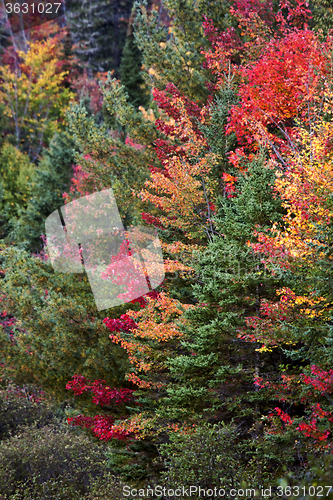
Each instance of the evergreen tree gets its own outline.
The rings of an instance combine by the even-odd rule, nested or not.
[[[71,34],[74,45],[73,52],[86,67],[90,77],[95,72],[101,72],[119,68],[122,50],[124,46],[126,37],[127,27],[132,7],[132,0],[122,0],[118,2],[114,0],[83,0],[75,5],[69,12],[67,16]]]
[[[11,41],[10,38],[11,34],[9,29],[6,27],[7,17],[3,12],[3,8],[1,4],[0,6],[0,56],[2,56],[6,48],[11,45]]]
[[[82,104],[73,106],[69,115],[70,126],[76,144],[76,148],[82,152],[77,158],[77,163],[82,165],[83,170],[92,176],[99,188],[112,186],[123,222],[127,226],[134,223],[142,223],[141,215],[143,204],[138,196],[133,196],[133,189],[138,193],[149,173],[148,165],[159,165],[154,148],[154,142],[159,135],[153,122],[128,102],[128,96],[123,85],[119,85],[118,82],[109,78],[104,87],[104,104],[105,122],[101,126],[97,124],[95,119]],[[109,125],[111,121],[118,123],[123,130],[120,138],[110,131]]]
[[[16,215],[20,209],[26,209],[28,198],[30,198],[33,187],[32,185],[35,175],[35,167],[30,161],[28,156],[9,143],[5,143],[0,151],[0,182],[3,192],[3,197],[0,203],[1,211],[6,212],[7,216]]]
[[[193,291],[197,305],[186,312],[187,322],[183,328],[185,336],[180,343],[179,351],[167,360],[170,380],[158,409],[159,417],[195,423],[199,421],[222,422],[237,426],[239,451],[243,453],[247,473],[255,479],[257,488],[264,481],[269,467],[277,469],[276,457],[263,438],[261,419],[276,403],[266,393],[260,392],[254,384],[255,377],[279,372],[279,365],[286,359],[279,350],[259,353],[260,343],[243,340],[242,336],[249,331],[246,318],[260,315],[260,306],[263,299],[273,299],[277,287],[281,286],[281,278],[266,271],[260,255],[254,253],[247,243],[256,241],[253,234],[255,227],[263,231],[275,222],[280,223],[283,210],[279,199],[271,195],[276,173],[265,165],[264,157],[257,156],[247,167],[247,171],[237,177],[236,191],[232,197],[224,196],[220,200],[215,221],[218,234],[208,246],[196,255],[196,261],[193,265],[197,273]],[[293,463],[293,457],[288,444],[284,450],[278,447],[285,460]]]
[[[142,65],[142,53],[138,48],[135,41],[134,35],[130,29],[127,37],[119,70],[121,82],[124,86],[129,97],[129,102],[137,108],[140,106],[146,107],[149,102],[149,92],[143,78],[141,73]]]
[[[167,15],[172,22],[161,23],[161,9],[155,7],[149,12],[147,0],[139,0],[135,5],[137,12],[135,23],[135,37],[138,48],[143,52],[144,75],[148,86],[154,86],[160,89],[164,89],[167,83],[171,82],[191,99],[202,99],[208,96],[206,83],[214,80],[210,71],[205,68],[202,52],[203,48],[211,47],[208,37],[204,37],[203,22],[203,15],[213,19],[216,27],[221,30],[231,24],[232,20],[229,13],[230,3],[226,2],[215,1],[211,2],[197,2],[193,0],[168,0],[162,3]]]
[[[69,186],[71,178],[73,174],[74,154],[74,143],[68,132],[64,131],[56,135],[51,142],[49,149],[44,149],[41,159],[37,168],[32,191],[25,210],[20,212],[18,217],[11,219],[10,223],[11,229],[7,239],[21,245],[34,250],[42,248],[41,235],[45,233],[45,220],[52,212],[60,207],[64,204],[63,194]]]
[[[264,230],[281,219],[280,201],[272,196],[272,188],[275,176],[274,171],[264,165],[264,159],[259,157],[252,161],[245,173],[238,176],[236,197],[221,197],[217,215],[215,220],[218,234],[214,239],[197,257],[197,261],[194,266],[197,272],[197,282],[192,288],[198,306],[186,312],[189,322],[186,328],[187,340],[182,342],[183,352],[169,361],[171,376],[174,380],[167,390],[168,396],[165,403],[175,415],[184,413],[184,408],[191,414],[204,411],[209,416],[219,419],[232,417],[230,410],[233,406],[242,405],[242,415],[250,419],[253,412],[253,375],[259,371],[258,355],[255,351],[258,345],[242,341],[237,334],[247,329],[245,318],[254,315],[259,315],[261,299],[274,295],[279,278],[267,273],[259,257],[248,247],[247,242],[254,241],[253,230],[258,226]]]

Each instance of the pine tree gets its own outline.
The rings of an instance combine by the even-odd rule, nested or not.
[[[84,0],[71,9],[67,17],[70,28],[73,43],[75,44],[74,52],[82,62],[86,63],[91,73],[94,67],[93,58],[97,56],[97,54],[100,49],[98,41],[100,27],[104,22],[107,11],[104,10],[107,6],[108,2],[102,2],[99,9],[98,3],[90,0]],[[103,14],[103,17],[99,18],[99,13]]]

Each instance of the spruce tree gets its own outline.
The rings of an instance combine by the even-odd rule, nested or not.
[[[5,49],[11,45],[10,32],[6,25],[7,17],[3,15],[1,11],[0,12],[1,17],[0,20],[0,56],[2,56]]]
[[[29,157],[14,146],[6,142],[0,150],[0,182],[3,192],[3,199],[0,203],[1,211],[6,212],[8,216],[17,214],[20,209],[26,209],[27,202],[31,195],[32,185],[35,175],[35,166],[30,162]]]
[[[127,27],[132,7],[132,0],[121,0],[119,3],[114,0],[83,0],[73,6],[69,12],[67,18],[73,42],[74,43],[73,52],[86,67],[90,77],[95,72],[101,72],[119,68],[122,50],[124,46],[126,37]]]
[[[130,103],[125,87],[110,77],[105,85],[104,94],[104,104],[105,122],[99,126],[83,104],[73,106],[69,115],[69,123],[76,145],[76,149],[82,152],[77,158],[77,163],[81,164],[83,169],[94,177],[100,188],[112,186],[123,222],[127,226],[134,223],[142,224],[141,213],[143,209],[143,204],[138,196],[133,196],[133,190],[138,193],[149,174],[149,165],[159,165],[154,148],[154,142],[160,134],[156,130],[155,124],[146,117]],[[118,138],[115,134],[110,133],[110,121],[118,123],[122,128],[122,137]],[[128,135],[133,143],[126,141]]]
[[[2,239],[8,236],[10,226],[9,222],[12,217],[17,217],[20,212],[26,210],[28,201],[31,197],[33,190],[33,184],[36,176],[35,165],[31,163],[28,156],[6,141],[0,149],[0,210],[1,214],[0,219],[0,238]]]
[[[133,104],[137,109],[140,106],[146,107],[149,102],[149,92],[143,78],[141,73],[142,65],[142,53],[138,48],[135,41],[134,35],[131,29],[127,36],[119,71],[122,85],[123,84],[129,97],[129,102]]]
[[[74,155],[74,142],[68,132],[64,131],[57,134],[51,142],[49,149],[44,149],[42,156],[37,168],[33,186],[31,190],[31,197],[28,201],[26,208],[20,212],[16,218],[12,218],[10,222],[10,231],[7,240],[35,251],[41,249],[43,244],[40,236],[45,233],[45,219],[55,210],[61,207],[64,203],[63,194],[68,188],[73,173]]]
[[[280,221],[282,211],[279,199],[272,197],[272,188],[275,176],[274,171],[264,166],[263,158],[257,157],[248,167],[246,172],[238,176],[236,196],[230,198],[222,196],[215,221],[218,234],[210,244],[198,255],[194,266],[197,272],[197,283],[193,285],[193,293],[198,304],[196,308],[187,312],[188,324],[186,328],[187,340],[182,343],[182,353],[168,361],[173,382],[167,390],[168,394],[164,403],[170,416],[205,414],[218,420],[232,419],[233,413],[232,409],[242,407],[240,414],[252,423],[253,406],[257,398],[254,392],[253,375],[259,374],[258,353],[254,350],[260,347],[255,343],[244,342],[237,334],[247,330],[245,318],[251,316],[258,316],[262,299],[274,296],[279,279],[266,272],[259,256],[254,254],[246,242],[254,242],[253,230],[258,226],[263,230]],[[277,361],[268,356],[262,369],[268,369],[270,363]]]
[[[137,45],[143,54],[143,62],[145,70],[144,76],[148,86],[154,86],[160,89],[164,89],[167,83],[171,82],[189,97],[195,100],[207,98],[208,94],[206,83],[214,81],[211,72],[205,68],[202,50],[211,46],[208,37],[204,36],[203,24],[204,15],[214,20],[214,25],[221,31],[233,22],[229,15],[230,3],[217,1],[199,3],[193,0],[168,0],[162,3],[170,22],[161,23],[162,11],[155,6],[150,11],[147,0],[140,0],[135,3],[137,13],[134,25],[134,32]]]

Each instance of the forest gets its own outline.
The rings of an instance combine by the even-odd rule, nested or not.
[[[61,11],[50,20],[41,13],[45,0],[0,1],[0,500],[113,500],[143,498],[178,499],[220,498],[240,500],[333,498],[333,5],[330,0],[84,0],[61,3]],[[118,283],[121,291],[116,306],[100,309],[96,304],[87,267],[81,273],[58,269],[53,262],[45,224],[52,213],[112,188],[125,236],[117,254],[108,254],[101,280]],[[127,280],[120,262],[128,250],[129,235],[142,228],[160,244],[165,280],[140,290],[135,280]],[[86,263],[86,255],[80,246],[80,262]]]

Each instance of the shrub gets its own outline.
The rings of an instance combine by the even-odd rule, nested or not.
[[[106,473],[104,476],[92,482],[88,494],[84,498],[84,500],[124,500],[123,492],[123,488],[124,484],[117,478],[110,473]]]
[[[30,493],[32,499],[81,499],[84,494],[88,492],[91,481],[102,477],[108,468],[105,455],[105,445],[94,442],[82,434],[78,435],[69,429],[65,429],[62,424],[51,424],[39,429],[35,427],[26,428],[20,433],[2,442],[0,453],[0,494],[4,494],[6,498],[17,498],[28,499]],[[20,495],[16,497],[10,496],[15,494]]]
[[[55,417],[49,404],[45,401],[36,401],[36,395],[24,389],[20,389],[14,385],[10,385],[4,389],[0,390],[0,440],[7,438],[16,434],[22,426],[29,426],[34,425],[37,427],[42,427],[54,421]]]
[[[123,498],[122,493],[122,483],[109,473],[107,473],[97,480],[93,481],[89,489],[89,493],[83,496],[72,488],[68,487],[62,480],[50,480],[40,484],[37,477],[34,475],[30,484],[19,484],[14,494],[10,496],[11,500],[89,500],[119,500]],[[0,500],[7,498],[0,495]]]
[[[197,428],[195,432],[188,434],[174,434],[170,436],[170,442],[160,446],[160,454],[166,469],[162,474],[162,482],[164,487],[174,489],[178,487],[200,486],[202,488],[228,487],[233,488],[241,483],[245,479],[244,470],[245,465],[240,446],[237,441],[237,434],[232,426],[210,425],[206,424]]]
[[[283,499],[289,498],[292,500],[308,500],[322,496],[329,500],[333,499],[332,479],[333,475],[333,456],[328,454],[320,454],[309,456],[309,460],[305,467],[297,473],[287,473],[284,478],[280,479],[278,482],[280,488],[278,494],[285,493],[278,496]]]

